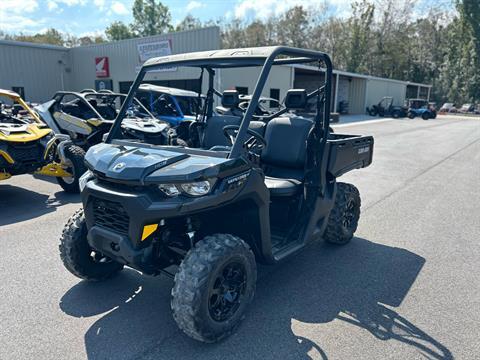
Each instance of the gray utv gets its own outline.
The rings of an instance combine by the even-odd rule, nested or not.
[[[331,134],[329,130],[332,78],[332,65],[329,57],[321,52],[285,47],[262,47],[189,53],[151,59],[144,64],[127,97],[105,142],[90,148],[86,155],[87,171],[81,180],[83,208],[74,214],[67,223],[60,241],[60,256],[66,268],[79,278],[96,281],[110,278],[127,266],[149,275],[165,274],[174,278],[171,306],[176,323],[189,337],[206,342],[215,342],[229,335],[237,328],[254,296],[257,273],[256,262],[274,264],[293,255],[315,240],[323,237],[326,241],[341,245],[348,243],[356,230],[360,213],[360,194],[355,186],[337,181],[338,177],[351,170],[368,166],[372,161],[374,139],[370,136]],[[134,142],[122,138],[122,122],[146,73],[172,66],[198,68],[201,82],[208,75],[208,92],[202,109],[189,127],[196,147],[158,146]],[[293,64],[312,64],[325,72],[325,77],[319,72],[317,89],[309,93],[301,89],[292,89],[287,92],[281,109],[258,122],[252,118],[272,67]],[[253,67],[263,67],[247,109],[241,116],[214,113],[215,73],[218,69]],[[316,115],[313,119],[290,115],[292,111],[305,109],[309,100],[316,101]],[[223,105],[236,104],[238,94],[228,91],[222,100]]]

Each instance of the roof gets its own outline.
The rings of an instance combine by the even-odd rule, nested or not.
[[[249,66],[263,66],[266,59],[274,54],[285,55],[297,58],[283,59],[275,59],[274,64],[286,64],[307,62],[311,62],[317,59],[324,59],[329,62],[331,62],[326,54],[318,51],[282,46],[267,46],[265,47],[259,47],[213,50],[178,54],[152,58],[146,61],[143,67],[152,67],[172,65],[192,66],[195,67],[208,66],[214,68],[242,67]]]
[[[11,40],[0,40],[0,45],[15,46],[27,47],[36,48],[40,48],[54,50],[64,51],[68,51],[70,49],[65,47],[56,45],[37,43],[19,41]]]
[[[340,70],[333,69],[333,74],[355,78],[359,78],[369,80],[375,80],[386,81],[405,84],[408,85],[426,87],[432,87],[432,84],[427,84],[419,83],[408,81],[379,77],[375,76],[356,73]],[[301,64],[293,64],[292,67],[300,69],[318,72],[319,71],[324,71],[324,69],[318,69],[318,67],[314,67],[309,65]]]
[[[172,96],[194,97],[198,97],[199,95],[197,92],[191,91],[175,88],[161,86],[150,84],[141,84],[139,88],[139,90],[149,91],[168,94]]]

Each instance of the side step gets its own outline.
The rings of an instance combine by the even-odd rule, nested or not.
[[[285,237],[277,234],[272,234],[271,238],[272,248],[272,252],[274,257],[277,262],[287,257],[304,248],[305,244],[299,241],[301,239],[287,243],[285,241]],[[308,242],[316,241],[321,239],[322,235],[320,228],[317,227],[314,231],[311,237]]]

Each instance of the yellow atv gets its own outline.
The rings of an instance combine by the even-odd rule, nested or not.
[[[78,181],[80,177],[86,170],[83,160],[84,150],[73,144],[67,135],[55,134],[40,118],[17,93],[7,90],[0,89],[0,180],[5,180],[16,175],[31,173],[56,177],[59,183],[66,192],[79,192]]]

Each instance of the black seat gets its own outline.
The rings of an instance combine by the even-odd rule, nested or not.
[[[297,194],[302,190],[306,152],[306,144],[308,135],[313,123],[311,120],[301,117],[280,117],[271,120],[267,125],[265,131],[265,137],[267,144],[266,148],[263,150],[261,158],[266,176],[265,183],[270,192],[270,196],[293,196]]]

